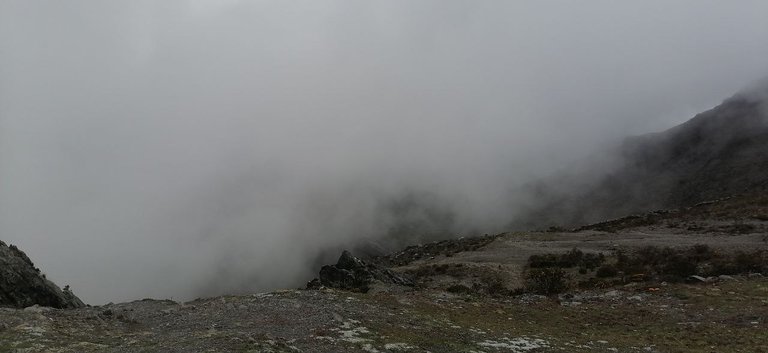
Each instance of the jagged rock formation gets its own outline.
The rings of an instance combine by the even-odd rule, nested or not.
[[[393,271],[373,264],[367,263],[354,256],[349,252],[344,250],[335,265],[327,265],[322,267],[319,274],[319,278],[310,282],[307,287],[311,289],[322,286],[341,289],[367,292],[372,284],[377,283],[390,284],[406,286],[412,286],[413,282],[409,279]]]
[[[0,306],[7,306],[21,308],[36,305],[58,308],[77,308],[85,306],[83,302],[72,293],[67,286],[63,291],[56,285],[44,277],[25,253],[13,245],[8,246],[0,240]]]

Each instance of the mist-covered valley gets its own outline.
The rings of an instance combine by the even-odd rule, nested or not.
[[[3,1],[0,5],[0,238],[23,248],[54,282],[71,285],[86,303],[99,304],[151,297],[182,299],[302,286],[316,274],[318,264],[333,262],[342,247],[389,253],[408,244],[467,235],[506,232],[529,214],[558,198],[529,192],[531,184],[572,171],[584,179],[555,184],[569,194],[623,166],[616,149],[628,137],[667,130],[714,106],[768,74],[768,9],[762,1],[723,4],[718,2],[562,3],[556,6],[496,2],[470,3],[450,1],[354,3],[205,1],[57,2]],[[556,217],[583,220],[566,207]]]

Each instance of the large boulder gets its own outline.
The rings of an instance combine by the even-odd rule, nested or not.
[[[77,308],[85,306],[83,302],[70,291],[68,286],[63,290],[47,279],[34,265],[25,253],[13,245],[8,246],[0,240],[0,306],[7,306],[21,308],[36,305],[58,308]]]
[[[368,291],[372,285],[376,283],[406,286],[413,286],[413,282],[409,279],[391,270],[372,264],[366,262],[354,256],[349,252],[344,250],[335,265],[327,265],[322,267],[319,274],[319,278],[312,281],[308,284],[308,288],[316,288],[320,286],[364,292]]]

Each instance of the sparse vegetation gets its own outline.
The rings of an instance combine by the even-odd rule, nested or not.
[[[616,251],[609,262],[603,254],[591,254],[575,249],[563,254],[539,254],[531,256],[528,261],[528,269],[526,273],[524,291],[543,294],[559,293],[569,287],[576,272],[570,269],[578,266],[578,288],[610,287],[616,284],[654,280],[681,282],[693,275],[704,277],[753,273],[760,273],[768,275],[768,250],[758,250],[750,252],[739,251],[730,253],[716,251],[707,245],[700,244],[682,249],[667,247],[646,246],[632,252]],[[585,278],[591,270],[597,268],[593,277]]]
[[[667,247],[661,248],[653,246],[646,246],[631,254],[618,252],[616,256],[617,260],[616,267],[620,272],[626,275],[633,275],[642,274],[649,277],[655,277],[669,281],[680,281],[691,275],[707,276],[730,275],[748,273],[768,273],[768,250],[758,250],[751,252],[738,251],[733,253],[718,253],[706,245],[696,245],[687,249],[678,249]],[[608,273],[604,271],[602,277],[606,277]]]
[[[528,267],[533,268],[548,268],[552,267],[565,268],[570,268],[577,267],[584,268],[590,271],[593,270],[605,261],[605,257],[602,253],[598,254],[590,253],[585,253],[575,247],[573,249],[563,254],[542,254],[530,256],[528,260]]]
[[[405,272],[417,279],[420,278],[444,275],[447,276],[459,277],[464,275],[471,270],[464,267],[464,265],[459,263],[460,264],[436,264],[421,266],[415,269],[411,269]]]
[[[462,284],[455,284],[450,286],[445,290],[449,292],[449,293],[460,294],[466,294],[473,293],[473,289]]]

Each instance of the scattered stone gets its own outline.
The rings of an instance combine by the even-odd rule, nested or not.
[[[644,298],[640,295],[635,295],[627,298],[628,300],[635,301],[643,301]]]
[[[533,294],[524,294],[519,296],[518,295],[518,299],[521,304],[529,304],[536,303],[544,301],[548,299],[547,297],[543,295]]]
[[[405,343],[388,343],[384,345],[384,349],[386,350],[395,351],[404,351],[413,349],[416,348]]]
[[[50,307],[41,307],[40,305],[36,304],[34,305],[23,309],[27,312],[41,313],[46,312],[52,310]]]
[[[564,301],[566,302],[561,302],[561,305],[564,306],[570,306],[572,307],[581,305],[584,303],[577,301]]]

